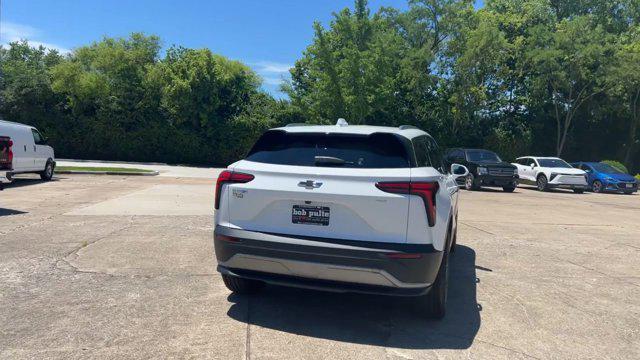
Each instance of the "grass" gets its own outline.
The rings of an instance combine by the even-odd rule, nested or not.
[[[91,171],[102,172],[125,173],[129,173],[133,172],[138,173],[151,173],[154,171],[145,169],[131,168],[109,167],[90,167],[68,166],[58,166],[54,169],[57,171]]]

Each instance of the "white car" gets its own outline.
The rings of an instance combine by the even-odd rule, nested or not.
[[[543,191],[553,188],[562,188],[571,189],[577,193],[583,193],[587,188],[587,174],[582,170],[573,167],[562,159],[555,157],[540,157],[529,156],[517,158],[513,165],[517,166],[520,183],[537,185],[538,190]]]
[[[14,174],[27,173],[38,173],[43,180],[50,181],[54,173],[55,163],[54,150],[36,128],[30,126],[17,123],[0,120],[0,182],[10,182]]]
[[[448,258],[456,243],[458,188],[455,178],[469,173],[463,165],[453,164],[450,169],[444,169],[438,145],[428,133],[411,126],[400,127],[350,126],[341,118],[336,126],[290,126],[269,130],[260,137],[245,159],[232,164],[220,174],[216,184],[214,245],[219,270],[227,287],[236,293],[253,293],[266,283],[343,292],[358,292],[421,297],[421,308],[429,317],[440,318],[444,315],[447,290]]]

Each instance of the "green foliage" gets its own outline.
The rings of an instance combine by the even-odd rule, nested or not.
[[[607,164],[625,173],[629,173],[629,172],[626,167],[621,163],[617,161],[613,160],[604,160],[600,162],[606,164]]]
[[[636,180],[640,182],[640,174],[637,174],[634,176]]]
[[[259,134],[266,129],[280,123],[277,117],[285,114],[282,110],[283,105],[260,91],[260,81],[257,75],[245,65],[214,54],[207,49],[170,48],[162,60],[159,55],[160,43],[158,37],[133,34],[127,39],[107,38],[76,50],[67,57],[22,43],[13,43],[6,49],[0,48],[2,79],[0,112],[6,119],[36,125],[47,134],[59,157],[119,160],[160,161],[175,163],[227,164],[240,158]]]

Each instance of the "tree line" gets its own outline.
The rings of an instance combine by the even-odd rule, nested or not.
[[[482,8],[474,9],[473,0],[409,0],[407,9],[381,8],[373,14],[366,0],[356,0],[353,7],[336,12],[328,27],[315,23],[313,40],[291,70],[291,80],[282,86],[289,99],[280,101],[260,90],[261,80],[248,66],[203,49],[170,48],[161,56],[159,38],[136,33],[125,39],[107,38],[64,55],[18,42],[0,49],[0,115],[6,119],[36,125],[48,134],[60,157],[208,164],[223,165],[242,157],[256,137],[267,128],[297,122],[330,124],[342,116],[352,124],[394,125],[411,124],[429,131],[443,146],[481,147],[495,150],[508,160],[524,154],[562,156],[570,160],[618,160],[637,172],[640,167],[640,25],[640,0],[487,0]]]

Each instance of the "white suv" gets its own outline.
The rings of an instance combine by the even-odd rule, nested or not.
[[[269,130],[259,138],[245,159],[232,164],[220,174],[216,185],[214,242],[219,271],[231,292],[253,293],[265,283],[336,291],[421,296],[425,313],[434,318],[444,317],[447,289],[448,255],[456,243],[458,187],[454,177],[466,176],[468,169],[455,163],[450,169],[443,169],[441,153],[431,135],[412,126],[399,127],[349,126],[341,119],[336,126],[307,126],[297,125]]]
[[[566,188],[571,189],[577,193],[583,193],[587,188],[587,174],[582,170],[573,167],[562,159],[555,157],[538,157],[529,156],[517,158],[513,165],[517,166],[520,183],[526,183],[536,185],[539,191],[545,191],[554,188]]]

